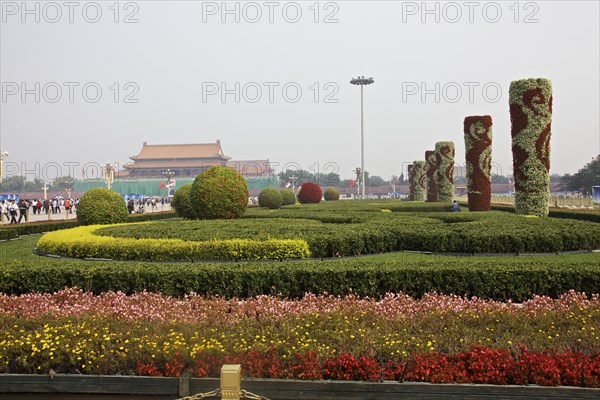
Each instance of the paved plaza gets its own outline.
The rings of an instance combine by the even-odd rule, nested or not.
[[[74,220],[77,218],[76,213],[71,213],[67,214],[63,208],[61,208],[61,213],[37,214],[33,214],[30,208],[28,215],[28,222],[30,223],[46,221],[55,221]],[[153,213],[165,211],[169,211],[172,209],[170,204],[158,204],[155,206],[146,206],[144,212],[145,213]],[[3,225],[8,225],[10,220],[7,221],[4,217],[1,223]],[[20,223],[25,223],[23,219]],[[17,220],[18,220],[19,216],[16,216]]]

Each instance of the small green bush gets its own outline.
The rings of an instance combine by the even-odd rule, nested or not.
[[[294,193],[291,189],[286,188],[286,189],[281,190],[280,192],[282,199],[282,204],[283,206],[288,205],[294,205],[296,202],[296,197]]]
[[[77,209],[77,217],[80,225],[103,224],[110,224],[119,223],[127,221],[128,213],[126,204],[119,194],[108,189],[104,188],[95,188],[86,192],[80,199]]]
[[[192,184],[188,183],[180,187],[174,194],[172,202],[172,206],[175,210],[178,216],[187,219],[196,219],[196,216],[192,208],[190,198],[190,193],[192,188]]]
[[[260,206],[270,209],[279,209],[282,205],[282,196],[280,192],[276,189],[271,187],[267,187],[261,191],[258,198],[258,202]]]
[[[329,188],[325,191],[324,195],[324,199],[327,201],[334,201],[339,200],[339,193],[338,189],[334,188]]]
[[[190,198],[192,209],[196,216],[200,219],[229,219],[240,218],[245,213],[248,203],[248,190],[246,182],[242,175],[233,169],[221,166],[216,166],[198,175],[193,182],[190,194]]]

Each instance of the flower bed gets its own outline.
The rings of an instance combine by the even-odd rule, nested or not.
[[[402,295],[387,294],[381,300],[309,295],[298,301],[284,300],[268,295],[243,301],[191,296],[175,298],[145,292],[130,296],[112,292],[96,296],[72,288],[50,295],[0,296],[0,373],[40,373],[52,368],[58,372],[77,372],[92,374],[124,374],[177,376],[187,370],[197,376],[217,376],[221,363],[243,363],[245,376],[306,379],[378,380],[385,379],[435,382],[514,383],[526,383],[598,386],[600,377],[600,343],[597,328],[600,324],[600,297],[569,292],[556,300],[538,296],[520,305],[430,294],[418,300]]]

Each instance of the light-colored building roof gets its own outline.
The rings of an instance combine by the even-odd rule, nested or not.
[[[182,144],[169,144],[149,145],[145,141],[139,155],[129,156],[133,161],[154,160],[167,159],[171,160],[176,159],[185,159],[216,158],[229,160],[230,157],[225,156],[222,150],[220,140],[217,140],[216,143]]]

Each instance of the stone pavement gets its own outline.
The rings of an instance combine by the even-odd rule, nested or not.
[[[75,213],[70,213],[67,215],[64,209],[65,208],[61,208],[61,213],[51,214],[53,213],[47,214],[44,213],[40,214],[32,214],[31,209],[28,215],[28,219],[30,223],[34,222],[47,221],[55,221],[74,220],[77,218]],[[145,207],[145,213],[159,212],[164,211],[168,211],[172,209],[169,204],[164,205],[159,204],[154,207],[154,209],[150,206]],[[8,225],[10,220],[7,222],[5,218],[1,223],[4,227],[4,225]],[[20,223],[25,223],[23,219]],[[17,216],[18,221],[19,216]]]

